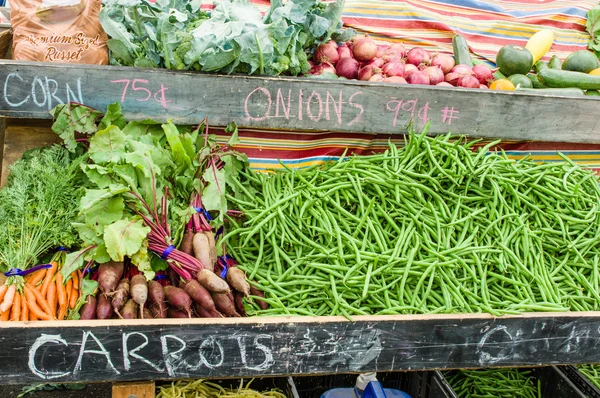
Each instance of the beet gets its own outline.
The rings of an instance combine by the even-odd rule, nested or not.
[[[123,319],[136,319],[138,318],[137,313],[138,315],[138,304],[132,299],[131,299],[127,301],[127,302],[124,306],[120,314]]]
[[[244,305],[243,302],[244,295],[240,292],[236,292],[234,302],[235,300],[235,307],[237,311],[242,317],[246,317],[247,315],[245,311]]]
[[[253,286],[251,286],[250,291],[251,289],[251,294],[260,298],[264,298],[265,296],[263,292]],[[262,300],[258,299],[257,298],[257,303],[259,307],[263,310],[265,310],[269,308],[269,307],[268,303]]]
[[[192,300],[188,293],[182,289],[171,286],[165,286],[164,289],[166,299],[171,307],[175,308],[181,311],[185,311],[188,315],[188,317],[191,317],[191,312]]]
[[[228,270],[226,278],[229,284],[237,291],[242,293],[246,296],[250,296],[250,286],[246,278],[246,274],[240,269],[236,267],[232,267]]]
[[[130,293],[132,298],[140,307],[140,314],[143,319],[143,309],[148,297],[148,288],[146,279],[141,273],[132,277],[131,282],[131,286]]]
[[[101,320],[110,319],[114,313],[111,301],[105,294],[99,293],[97,297],[96,317]]]
[[[226,293],[212,293],[212,297],[215,304],[216,309],[221,313],[226,316],[231,317],[240,317],[236,310],[235,306],[234,301],[230,295]]]
[[[102,264],[100,264],[98,270],[98,282],[100,291],[106,294],[109,294],[113,292],[117,286],[118,281],[120,280],[123,274],[124,270],[124,262],[111,262],[113,261]]]
[[[97,302],[96,298],[92,295],[86,297],[86,303],[81,307],[80,312],[80,320],[87,320],[96,319],[96,314]]]
[[[126,302],[129,298],[130,287],[130,283],[128,279],[124,279],[119,282],[119,284],[114,292],[112,302],[112,306],[117,313],[122,309]]]
[[[210,312],[215,310],[215,305],[213,300],[208,290],[203,287],[198,281],[194,280],[190,280],[185,284],[184,290],[189,294],[193,301],[199,305],[207,311]]]
[[[191,318],[191,314],[189,314],[183,311],[176,309],[172,307],[169,307],[167,311],[167,317],[170,318],[179,318],[183,319],[184,318],[186,319]]]

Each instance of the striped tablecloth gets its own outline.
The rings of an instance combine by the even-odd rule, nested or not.
[[[531,35],[542,28],[552,28],[555,32],[556,40],[546,58],[556,54],[563,60],[570,52],[586,48],[589,37],[585,30],[586,12],[599,1],[585,0],[407,0],[346,0],[343,18],[345,26],[353,28],[362,33],[367,33],[376,39],[406,43],[407,47],[421,46],[433,51],[452,52],[451,39],[456,32],[465,36],[474,54],[482,60],[493,62],[497,51],[505,44],[525,45]],[[377,135],[361,133],[319,133],[243,130],[240,134],[241,139],[240,148],[248,154],[253,166],[258,169],[279,168],[278,158],[290,166],[301,167],[338,157],[347,149],[352,153],[367,153],[384,149],[390,135]],[[600,145],[535,142],[504,142],[501,146],[511,158],[521,158],[529,155],[536,161],[560,161],[559,150],[577,162],[600,172]],[[263,10],[268,7],[269,1],[253,0]],[[396,136],[392,141],[401,145],[403,138]],[[212,2],[205,2],[206,9],[212,7]]]

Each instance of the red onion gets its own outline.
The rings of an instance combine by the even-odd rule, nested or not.
[[[358,74],[358,79],[361,80],[365,81],[369,81],[373,75],[376,75],[381,73],[381,69],[373,65],[369,64],[359,69]]]
[[[458,87],[471,88],[479,88],[480,84],[478,80],[474,76],[470,76],[466,75],[468,76],[463,76],[458,80],[457,85]]]
[[[363,37],[355,40],[354,44],[352,48],[354,58],[360,61],[370,61],[377,56],[377,45],[367,34]]]
[[[384,77],[380,74],[375,74],[377,75],[373,75],[369,80],[369,81],[374,82],[380,82],[384,80]]]
[[[325,43],[318,46],[313,56],[313,60],[318,63],[329,63],[333,64],[337,63],[340,57],[338,53],[337,48],[334,42],[328,42],[330,43]]]
[[[389,48],[389,46],[387,45],[377,45],[377,51],[376,56],[377,58],[381,58],[386,52]]]
[[[310,65],[311,69],[315,67],[316,64],[311,60],[307,60],[308,64]]]
[[[444,81],[444,74],[441,68],[437,66],[431,66],[424,68],[422,71],[428,75],[430,82],[431,85],[435,85],[439,83]]]
[[[416,66],[412,64],[405,64],[405,77],[409,76],[413,72],[418,70],[417,66]]]
[[[429,85],[429,78],[427,74],[421,71],[417,70],[408,75],[406,79],[409,84],[414,84]]]
[[[330,73],[337,74],[336,69],[335,67],[330,64],[326,63],[322,64],[320,64],[313,67],[309,72],[310,75],[321,75],[325,73]]]
[[[390,46],[389,50],[394,52],[396,53],[402,58],[406,57],[407,53],[406,49],[404,45],[400,43],[395,43]]]
[[[445,54],[436,54],[431,61],[431,66],[439,66],[445,75],[453,69],[455,65],[455,60],[451,55]]]
[[[489,88],[488,86],[484,84],[480,84],[479,88],[482,89],[489,89]]]
[[[479,83],[483,85],[487,84],[490,80],[493,80],[493,75],[491,69],[487,66],[483,64],[479,64],[472,67],[472,71],[474,76],[478,79]]]
[[[451,87],[453,87],[453,85],[447,82],[441,82],[437,84],[436,85],[436,86]]]
[[[353,58],[353,55],[351,50],[348,46],[346,43],[343,44],[337,48],[338,56],[339,54],[339,59],[344,58]]]
[[[400,43],[396,43],[389,47],[382,56],[383,60],[391,62],[392,61],[398,61],[403,59],[406,55],[406,51],[405,47],[401,44]]]
[[[385,61],[381,58],[375,58],[370,62],[366,65],[373,65],[373,66],[381,68],[384,65]]]
[[[403,77],[405,74],[405,65],[399,62],[389,62],[382,67],[382,73],[388,77],[397,76]]]
[[[389,83],[406,84],[408,83],[407,80],[402,77],[398,76],[390,76],[392,77],[384,78],[383,81]]]
[[[338,61],[336,68],[336,72],[338,76],[344,77],[348,79],[356,79],[358,74],[359,62],[352,58],[343,58]]]
[[[452,68],[451,73],[457,73],[464,76],[465,75],[472,75],[473,73],[471,67],[468,66],[463,64],[459,64]]]
[[[446,82],[454,86],[456,86],[458,82],[458,81],[463,75],[453,72],[452,72],[445,75],[445,82]]]
[[[407,52],[407,57],[406,62],[417,66],[423,63],[428,64],[430,60],[430,54],[426,50],[416,47]]]

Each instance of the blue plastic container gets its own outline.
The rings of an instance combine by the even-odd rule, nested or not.
[[[326,391],[320,398],[412,398],[408,394],[396,389],[383,388],[380,382],[376,381],[369,382],[369,383],[360,397],[359,396],[355,388],[337,388]]]

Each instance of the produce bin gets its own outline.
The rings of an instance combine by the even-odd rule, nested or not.
[[[535,384],[539,380],[541,380],[541,389],[543,398],[584,398],[588,397],[580,387],[586,388],[584,382],[574,382],[556,366],[552,366],[550,367],[528,368],[519,368],[523,371],[532,371],[532,375],[535,379]],[[454,392],[451,393],[456,396]]]
[[[589,398],[600,398],[600,390],[585,376],[574,366],[563,366],[558,368],[561,373],[567,376],[570,381],[581,391]]]

